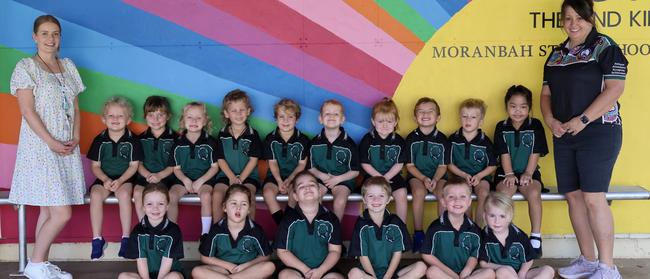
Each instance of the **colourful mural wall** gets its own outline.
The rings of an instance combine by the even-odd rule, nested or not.
[[[485,99],[489,107],[484,129],[490,136],[496,121],[505,117],[502,101],[503,91],[513,83],[524,84],[536,92],[540,91],[542,65],[550,46],[562,42],[564,35],[555,23],[560,1],[418,0],[296,0],[262,1],[251,0],[157,1],[69,1],[8,0],[0,2],[0,82],[0,116],[4,125],[0,132],[0,188],[9,188],[14,165],[20,118],[15,98],[9,95],[9,79],[16,61],[34,54],[31,30],[34,17],[47,13],[57,16],[63,25],[61,56],[70,58],[75,62],[88,89],[80,97],[82,116],[82,153],[87,150],[92,139],[103,128],[99,117],[104,99],[115,94],[127,96],[138,109],[148,95],[156,94],[169,97],[177,117],[181,106],[192,99],[209,103],[211,116],[220,123],[219,110],[224,93],[236,88],[246,90],[252,97],[254,108],[251,123],[262,135],[274,129],[272,104],[285,96],[297,100],[304,110],[298,128],[312,135],[319,131],[318,110],[324,100],[334,98],[344,103],[347,115],[346,130],[358,141],[370,127],[369,115],[372,104],[383,97],[393,97],[399,105],[402,114],[401,133],[406,135],[415,125],[411,116],[413,103],[421,96],[432,96],[441,103],[443,115],[439,128],[448,134],[458,127],[456,105],[469,96]],[[625,94],[621,100],[625,132],[623,148],[612,183],[619,185],[650,185],[650,176],[644,173],[643,166],[650,152],[643,148],[646,125],[650,120],[642,105],[650,100],[643,92],[650,86],[642,74],[650,65],[650,13],[640,0],[598,1],[597,8],[605,20],[599,28],[627,47],[630,71]],[[650,210],[648,202],[614,202],[618,233],[649,232],[650,224],[635,224],[639,209]],[[562,203],[545,203],[544,233],[569,233],[571,229]],[[87,207],[77,207],[71,226],[62,234],[61,241],[87,241],[90,229],[79,229],[88,222]],[[15,223],[11,222],[16,215],[10,207],[0,207],[3,237],[15,242]],[[541,160],[544,183],[554,185],[553,160],[550,155]],[[140,131],[145,127],[142,112],[137,109],[132,129]],[[352,223],[359,209],[356,205],[350,207],[346,221]],[[516,221],[524,228],[528,226],[526,214],[520,214]],[[181,209],[192,216],[199,216],[195,206]],[[193,220],[181,225],[198,228],[198,217]],[[532,115],[541,117],[535,104]],[[621,18],[617,26],[614,22],[616,13]],[[87,172],[88,182],[95,179]],[[177,127],[176,117],[170,126]],[[517,209],[525,213],[522,203]],[[427,220],[436,217],[432,212]]]

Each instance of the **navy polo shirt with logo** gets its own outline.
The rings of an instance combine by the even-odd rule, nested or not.
[[[495,144],[495,151],[497,155],[508,154],[510,155],[512,166],[514,173],[519,175],[525,172],[529,158],[531,154],[540,154],[540,156],[544,156],[548,153],[548,149],[544,129],[541,121],[535,118],[527,118],[518,129],[515,129],[510,118],[497,123],[494,136]]]
[[[398,133],[392,133],[383,139],[374,129],[364,136],[359,146],[359,154],[360,162],[372,165],[372,167],[380,173],[383,174],[387,173],[395,164],[407,162],[406,161],[405,153],[403,149],[405,144],[404,140]]]
[[[451,145],[451,163],[463,171],[473,176],[482,171],[489,166],[496,166],[497,162],[492,143],[486,134],[479,128],[478,133],[470,142],[466,140],[462,133],[462,128],[450,136],[449,140]],[[486,176],[485,179],[489,181],[492,177]]]
[[[405,224],[397,215],[391,214],[387,209],[384,213],[382,223],[380,227],[372,220],[367,209],[357,219],[350,244],[350,248],[349,255],[356,257],[367,256],[370,261],[377,278],[382,278],[388,269],[393,255],[392,253],[405,251],[410,249],[410,238]]]
[[[312,269],[320,266],[328,255],[329,251],[328,244],[338,245],[342,245],[340,225],[339,221],[335,214],[331,212],[321,205],[315,218],[310,223],[298,204],[295,209],[287,208],[283,219],[280,223],[275,237],[274,248],[288,250],[307,266]]]
[[[163,221],[156,226],[150,224],[146,215],[134,228],[130,235],[125,258],[131,259],[138,259],[142,258],[147,259],[149,273],[158,274],[160,269],[162,258],[169,258],[173,259],[171,270],[183,273],[183,269],[180,261],[184,256],[182,235],[179,226],[165,217]]]
[[[323,129],[320,134],[313,138],[310,145],[309,159],[309,168],[315,168],[324,173],[328,173],[332,175],[341,175],[351,171],[359,171],[359,161],[358,150],[356,145],[341,126],[339,135],[332,144],[328,140]],[[342,182],[353,191],[354,185],[354,179]]]
[[[173,158],[172,163],[173,166],[180,166],[182,173],[193,181],[201,177],[209,170],[212,165],[217,163],[217,141],[211,136],[204,131],[203,131],[194,144],[184,135],[180,136],[171,149]]]
[[[269,243],[266,238],[262,228],[255,222],[247,218],[243,229],[239,233],[237,237],[233,238],[228,228],[228,220],[225,218],[217,223],[213,224],[208,235],[203,242],[200,243],[199,251],[203,256],[210,257],[214,257],[237,265],[248,262],[260,256],[268,256],[272,252]]]
[[[446,136],[436,128],[430,134],[425,134],[418,128],[417,128],[409,134],[406,139],[405,154],[408,164],[412,164],[424,175],[430,178],[434,176],[438,167],[448,165],[450,161],[450,150],[449,143]]]
[[[282,137],[279,130],[276,128],[273,132],[269,133],[266,137],[264,145],[265,149],[264,156],[266,160],[272,160],[277,162],[282,179],[286,179],[294,171],[301,160],[306,160],[308,152],[309,140],[300,130],[294,129],[293,135],[286,142]],[[269,169],[266,177],[273,177]]]
[[[530,243],[529,237],[519,228],[512,224],[509,227],[509,232],[504,245],[498,240],[491,229],[486,226],[483,230],[483,240],[479,255],[479,259],[485,262],[511,266],[518,272],[521,267],[521,265],[534,259],[535,254]]]
[[[88,159],[99,162],[103,172],[112,179],[117,179],[127,170],[131,162],[136,161],[141,161],[143,156],[142,152],[142,148],[140,143],[129,129],[125,129],[124,133],[116,143],[109,136],[108,130],[105,130],[94,138],[87,155]]]
[[[153,134],[150,128],[138,136],[142,147],[144,157],[142,161],[143,165],[149,172],[156,173],[161,171],[170,166],[172,157],[171,154],[174,143],[178,137],[178,134],[176,133],[168,127],[157,139]]]
[[[239,176],[248,163],[251,157],[262,158],[262,144],[258,132],[250,126],[247,126],[242,134],[237,138],[230,134],[229,125],[220,130],[218,136],[218,146],[217,159],[224,159],[227,163],[232,172]],[[249,178],[259,181],[258,167],[255,167],[249,176]],[[221,171],[216,176],[217,179],[226,177],[225,172]]]
[[[543,84],[549,86],[551,93],[551,104],[553,116],[563,123],[568,121],[574,117],[579,116],[587,109],[602,92],[604,79],[626,80],[628,62],[619,46],[608,36],[598,33],[594,27],[588,35],[584,43],[568,50],[568,39],[552,51],[545,64],[544,71]],[[621,125],[620,111],[620,105],[617,101],[612,108],[599,119],[595,119],[590,123]]]
[[[481,246],[481,229],[466,216],[464,216],[464,220],[459,230],[455,230],[448,217],[448,213],[446,210],[440,218],[431,223],[427,230],[424,242],[420,252],[423,254],[433,255],[437,258],[444,264],[455,272],[460,273],[466,265],[470,257],[479,258],[479,250]]]

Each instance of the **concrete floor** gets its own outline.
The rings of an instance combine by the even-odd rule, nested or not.
[[[108,262],[100,261],[98,262],[56,262],[62,269],[72,273],[76,279],[115,279],[121,271],[136,271],[135,263],[126,261],[122,261]],[[646,279],[650,278],[650,259],[623,259],[615,261],[624,278],[629,279]],[[9,275],[17,270],[17,263],[13,262],[0,262],[0,278],[10,278]],[[571,260],[567,259],[544,259],[536,261],[535,265],[547,264],[557,268],[566,264]],[[352,266],[356,264],[354,260],[342,260],[339,267],[342,271],[347,272]],[[199,262],[191,261],[183,263],[185,268],[188,272]],[[413,260],[404,260],[408,262]]]

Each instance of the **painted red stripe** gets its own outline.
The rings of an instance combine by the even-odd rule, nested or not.
[[[401,79],[401,75],[334,34],[280,2],[272,1],[242,0],[238,1],[222,0],[206,0],[206,2],[223,11],[235,16],[265,32],[331,65],[353,77],[357,78],[387,94],[388,96],[392,96]]]

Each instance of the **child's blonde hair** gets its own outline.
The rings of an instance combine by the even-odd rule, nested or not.
[[[339,106],[341,110],[342,115],[345,115],[345,112],[343,104],[339,101],[334,99],[331,99],[324,101],[320,108],[320,112],[322,115],[325,106],[328,105],[332,105]]]
[[[169,117],[171,116],[171,109],[170,104],[167,98],[162,96],[152,95],[147,98],[143,106],[143,109],[145,118],[147,114],[151,112],[155,112],[159,110],[166,114],[168,118]]]
[[[486,113],[487,107],[487,106],[484,101],[480,99],[470,98],[465,100],[460,104],[459,108],[459,112],[463,109],[479,109],[481,113],[481,117],[484,117]]]
[[[180,115],[179,128],[180,132],[182,133],[186,132],[185,121],[185,116],[188,110],[193,107],[197,107],[201,109],[206,121],[205,125],[203,126],[203,130],[207,132],[207,134],[211,134],[212,130],[212,126],[213,124],[211,119],[207,111],[207,107],[204,103],[195,101],[187,104],[183,107],[181,117]]]
[[[299,119],[301,115],[301,108],[299,104],[295,101],[291,99],[287,98],[284,98],[274,105],[274,118],[276,118],[277,119],[279,111],[282,110],[286,111],[290,111],[294,113],[296,119]]]
[[[142,193],[142,201],[144,205],[144,200],[147,194],[155,192],[158,192],[164,195],[166,199],[166,200],[168,204],[170,199],[169,196],[168,188],[165,184],[161,183],[150,183],[145,186],[145,188]]]
[[[222,109],[221,114],[222,120],[225,126],[230,125],[231,121],[225,117],[225,111],[227,111],[229,105],[233,103],[233,102],[242,101],[250,111],[252,114],[254,110],[250,102],[250,99],[245,91],[239,89],[235,89],[227,93],[224,97],[222,103]]]
[[[466,180],[456,175],[451,174],[448,176],[448,180],[445,183],[443,187],[443,196],[447,196],[447,189],[453,186],[459,186],[465,188],[467,192],[471,195],[472,191],[471,187],[469,185]]]
[[[382,188],[389,197],[391,193],[391,188],[389,182],[382,176],[374,176],[365,180],[362,186],[361,190],[361,194],[364,198],[368,188],[372,186],[378,186]]]
[[[132,119],[133,115],[133,108],[130,102],[125,98],[121,96],[112,96],[104,103],[103,112],[104,116],[105,115],[109,106],[115,105],[119,106],[123,108],[126,114],[129,119]]]
[[[378,114],[392,114],[395,118],[395,120],[398,124],[399,120],[399,114],[398,109],[393,100],[388,98],[384,98],[378,102],[373,106],[372,111],[371,118],[374,119],[377,115]],[[398,130],[398,125],[396,125],[394,130]]]
[[[421,104],[428,103],[433,103],[435,107],[435,109],[434,109],[438,116],[441,113],[440,108],[436,100],[432,98],[428,97],[423,97],[419,99],[418,100],[414,107],[414,112],[413,110],[414,116],[418,117],[417,116],[417,109]]]
[[[484,207],[484,212],[487,212],[489,207],[492,206],[499,209],[503,210],[511,219],[514,217],[514,205],[511,197],[503,193],[497,192],[491,192],[488,196],[485,202]]]

